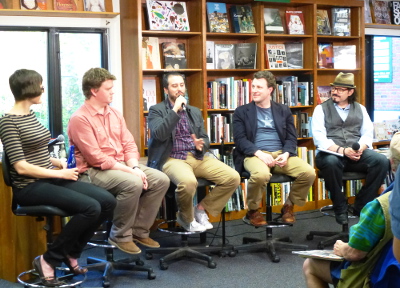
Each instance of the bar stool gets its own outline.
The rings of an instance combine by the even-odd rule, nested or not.
[[[323,249],[327,246],[334,244],[337,240],[341,240],[348,243],[349,237],[349,227],[347,222],[346,224],[342,224],[342,231],[337,232],[331,231],[310,231],[306,238],[308,240],[313,240],[314,236],[329,237],[324,240],[321,240],[318,244],[317,249]],[[343,182],[343,187],[346,187],[346,181],[351,180],[362,180],[366,178],[366,173],[360,172],[344,172],[342,180]],[[328,211],[333,211],[333,205],[328,205],[320,208],[320,212],[325,216],[329,216],[334,217],[334,214],[328,213]],[[322,171],[318,171],[318,178],[324,178],[321,172]],[[356,216],[348,216],[354,218]]]
[[[291,243],[292,241],[289,237],[273,238],[272,233],[272,229],[275,228],[290,227],[294,225],[292,223],[288,223],[273,221],[272,216],[272,211],[271,200],[272,190],[270,185],[267,185],[266,206],[266,219],[268,224],[264,226],[266,229],[266,240],[256,239],[258,238],[244,237],[243,240],[243,244],[235,247],[236,251],[243,250],[247,251],[252,250],[258,250],[262,249],[266,251],[270,257],[271,261],[275,263],[280,262],[280,258],[276,252],[276,248],[282,248],[296,250],[294,249],[304,250],[308,249],[308,245],[296,244]],[[293,181],[293,178],[286,175],[280,174],[272,174],[269,183],[280,183]],[[250,174],[246,171],[241,174],[242,179],[250,179]],[[260,228],[259,226],[254,228]]]
[[[225,240],[225,210],[222,211],[222,245],[213,247],[195,246],[197,247],[189,247],[188,242],[188,235],[200,234],[202,243],[205,243],[205,231],[197,232],[188,232],[177,224],[176,220],[169,220],[161,222],[158,226],[158,230],[163,232],[180,235],[181,237],[181,247],[148,248],[146,250],[146,259],[152,259],[152,254],[168,254],[161,258],[160,259],[160,269],[164,270],[168,269],[168,262],[172,260],[179,259],[185,257],[190,258],[194,258],[206,261],[209,268],[213,269],[216,268],[216,262],[214,262],[213,258],[205,253],[216,253],[222,256],[228,255],[232,257],[236,255],[236,253],[231,245],[226,245]],[[215,184],[203,178],[198,178],[198,192],[198,196],[205,187],[213,185]],[[175,199],[172,199],[167,207],[172,209],[168,209],[168,219],[175,219],[175,214],[176,210],[175,203]],[[175,187],[172,183],[167,194],[174,194]]]

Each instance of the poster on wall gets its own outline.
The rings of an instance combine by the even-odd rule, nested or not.
[[[373,58],[374,82],[377,83],[392,83],[393,70],[392,67],[392,37],[383,37],[375,36],[373,46]]]

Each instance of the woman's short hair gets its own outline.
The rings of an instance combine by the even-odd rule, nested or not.
[[[23,69],[19,69],[14,72],[9,78],[9,82],[10,88],[13,94],[16,101],[22,101],[29,98],[34,98],[40,96],[42,93],[42,89],[41,85],[43,81],[42,76],[37,72],[33,70]]]
[[[83,95],[84,93],[86,99],[90,99],[91,95],[92,97],[91,89],[98,89],[101,87],[102,83],[108,80],[116,80],[116,77],[110,73],[107,69],[101,68],[90,68],[84,75],[82,81],[82,87]]]

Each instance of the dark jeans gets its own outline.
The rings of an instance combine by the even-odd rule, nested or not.
[[[23,205],[49,205],[57,207],[69,213],[72,217],[62,230],[59,235],[44,254],[44,259],[54,267],[60,266],[62,262],[66,259],[67,255],[75,258],[79,258],[83,249],[96,230],[107,218],[111,218],[116,204],[116,200],[114,196],[106,190],[88,183],[79,182],[60,179],[43,179],[35,182],[22,189],[14,189],[14,196],[18,204]]]
[[[321,171],[324,176],[325,184],[327,189],[330,193],[330,196],[333,203],[333,208],[336,213],[344,213],[347,209],[347,204],[345,196],[342,192],[342,182],[343,172],[362,172],[367,173],[365,183],[355,197],[354,210],[359,213],[366,204],[376,198],[378,189],[382,184],[390,167],[389,160],[383,155],[370,150],[364,150],[359,161],[353,161],[346,157],[340,157],[330,154],[322,152],[318,153],[315,160],[317,168]]]

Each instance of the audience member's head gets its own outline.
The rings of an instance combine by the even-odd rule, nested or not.
[[[390,143],[390,156],[391,166],[393,171],[396,171],[400,163],[400,132],[398,132],[394,134]]]
[[[272,87],[274,89],[271,91],[271,95],[272,94],[276,87],[276,79],[274,75],[270,72],[265,70],[261,71],[259,71],[255,73],[253,78],[256,79],[265,79],[268,87]]]
[[[33,70],[24,69],[20,69],[15,71],[9,78],[9,82],[10,88],[14,96],[16,102],[25,100],[29,98],[34,98],[39,96],[43,93],[43,89],[42,85],[43,79],[41,75],[37,72]]]
[[[110,73],[107,69],[101,68],[90,68],[84,75],[82,81],[82,87],[83,95],[84,93],[86,99],[90,99],[92,95],[91,89],[98,89],[101,87],[102,83],[108,80],[116,80],[116,77]]]

